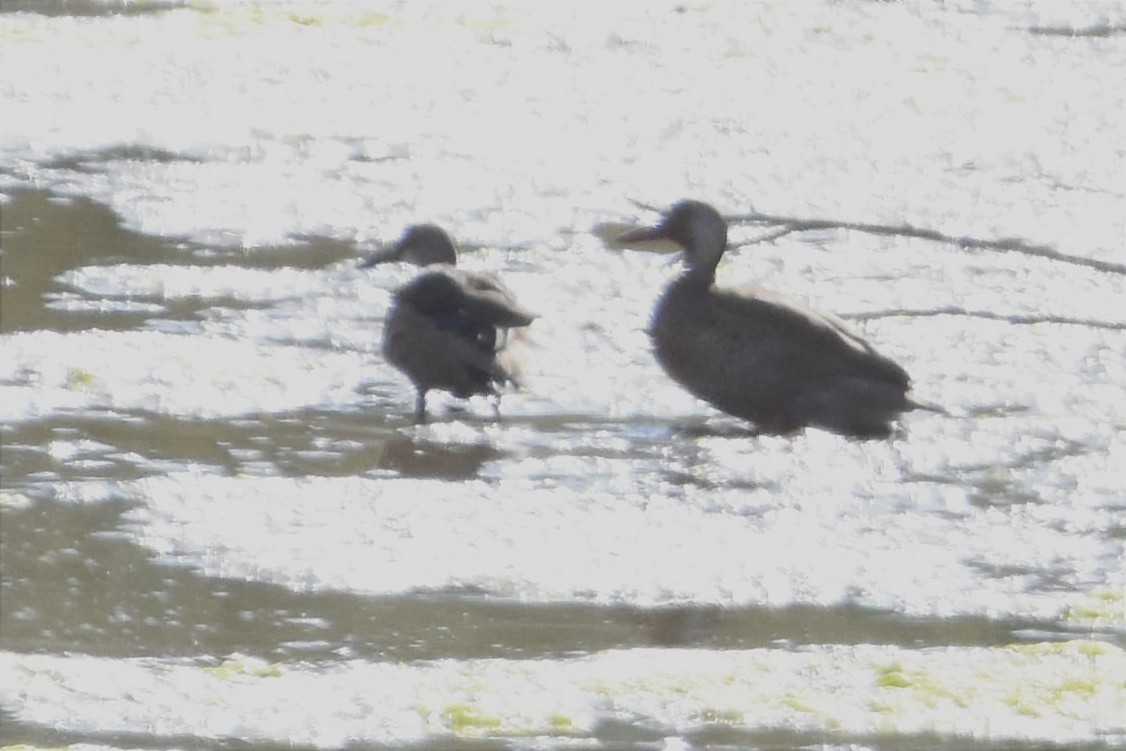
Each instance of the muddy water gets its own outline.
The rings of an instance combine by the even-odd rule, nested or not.
[[[3,597],[0,601],[0,740],[32,747],[129,748],[447,748],[1106,748],[1126,745],[1126,495],[1126,359],[1123,95],[1115,75],[1126,64],[1121,3],[622,3],[541,8],[537,5],[340,3],[6,4],[0,16],[0,196],[3,279],[0,336]],[[619,250],[604,239],[684,195],[708,199],[736,220],[721,280],[759,282],[847,318],[911,372],[919,396],[948,410],[907,414],[890,441],[858,442],[811,430],[790,438],[762,437],[686,395],[653,362],[644,328],[657,293],[676,272],[661,249]],[[420,220],[441,223],[460,239],[464,267],[495,272],[535,311],[526,391],[505,396],[499,423],[488,403],[433,397],[434,420],[416,425],[410,388],[377,348],[391,291],[415,272],[407,268],[359,269],[355,261]]]

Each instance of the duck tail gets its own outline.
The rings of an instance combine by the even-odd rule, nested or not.
[[[917,409],[937,413],[948,417],[953,415],[949,411],[937,403],[921,401],[909,398],[907,401],[909,409]]]

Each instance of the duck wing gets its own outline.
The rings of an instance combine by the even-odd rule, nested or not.
[[[669,375],[692,393],[728,413],[747,419],[770,431],[784,433],[812,424],[847,434],[873,437],[886,435],[890,418],[909,407],[907,373],[836,319],[816,313],[797,302],[758,287],[718,289],[687,277],[671,284],[656,308],[650,330],[657,359]]]
[[[399,299],[439,322],[448,319],[460,321],[460,325],[470,329],[486,327],[505,329],[528,326],[538,316],[517,303],[511,292],[495,276],[468,272],[448,265],[422,273],[398,292]]]
[[[529,325],[536,316],[518,304],[510,293],[495,277],[463,271],[450,266],[432,267],[399,290],[385,328],[384,350],[390,360],[412,377],[416,384],[448,390],[459,396],[493,392],[492,385],[516,380],[514,360],[502,351],[507,343],[506,329]]]
[[[462,308],[469,317],[481,323],[504,329],[518,328],[530,325],[537,315],[518,303],[507,287],[496,277],[492,275],[458,271],[462,278],[460,286]]]
[[[709,298],[714,329],[733,332],[738,338],[758,342],[764,353],[773,353],[783,362],[802,369],[796,375],[808,377],[841,377],[869,379],[907,388],[910,380],[906,371],[894,361],[878,352],[871,344],[852,331],[844,322],[834,316],[820,313],[773,291],[753,286],[726,289],[714,288]]]

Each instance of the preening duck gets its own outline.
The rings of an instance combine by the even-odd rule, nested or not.
[[[495,276],[456,269],[454,246],[446,232],[432,224],[409,228],[397,245],[364,261],[363,266],[398,260],[426,266],[426,270],[396,291],[384,324],[382,351],[386,359],[409,378],[417,391],[415,419],[425,420],[427,391],[444,390],[462,399],[477,395],[496,396],[499,415],[499,387],[510,384],[518,387],[519,361],[511,347],[510,330],[529,326],[537,316],[516,302],[510,291]]]

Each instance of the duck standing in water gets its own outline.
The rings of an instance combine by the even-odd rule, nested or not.
[[[417,392],[415,415],[417,420],[425,420],[427,391],[434,389],[447,391],[462,399],[476,395],[497,396],[496,410],[499,416],[499,386],[518,383],[519,364],[508,346],[510,342],[509,330],[528,326],[537,316],[518,304],[504,285],[493,276],[455,269],[456,255],[453,243],[445,231],[430,224],[410,227],[397,244],[362,261],[362,268],[390,261],[405,261],[429,267],[396,292],[385,321],[382,351],[387,360],[410,379]]]
[[[649,330],[657,359],[669,375],[696,396],[728,413],[752,422],[762,433],[789,434],[809,425],[860,438],[887,438],[896,415],[919,406],[907,396],[911,380],[905,370],[846,328],[843,322],[757,286],[724,289],[715,285],[715,269],[727,245],[727,223],[715,209],[702,202],[687,200],[675,204],[657,226],[630,231],[618,238],[621,244],[668,238],[683,247],[686,271],[668,286],[655,309]]]

